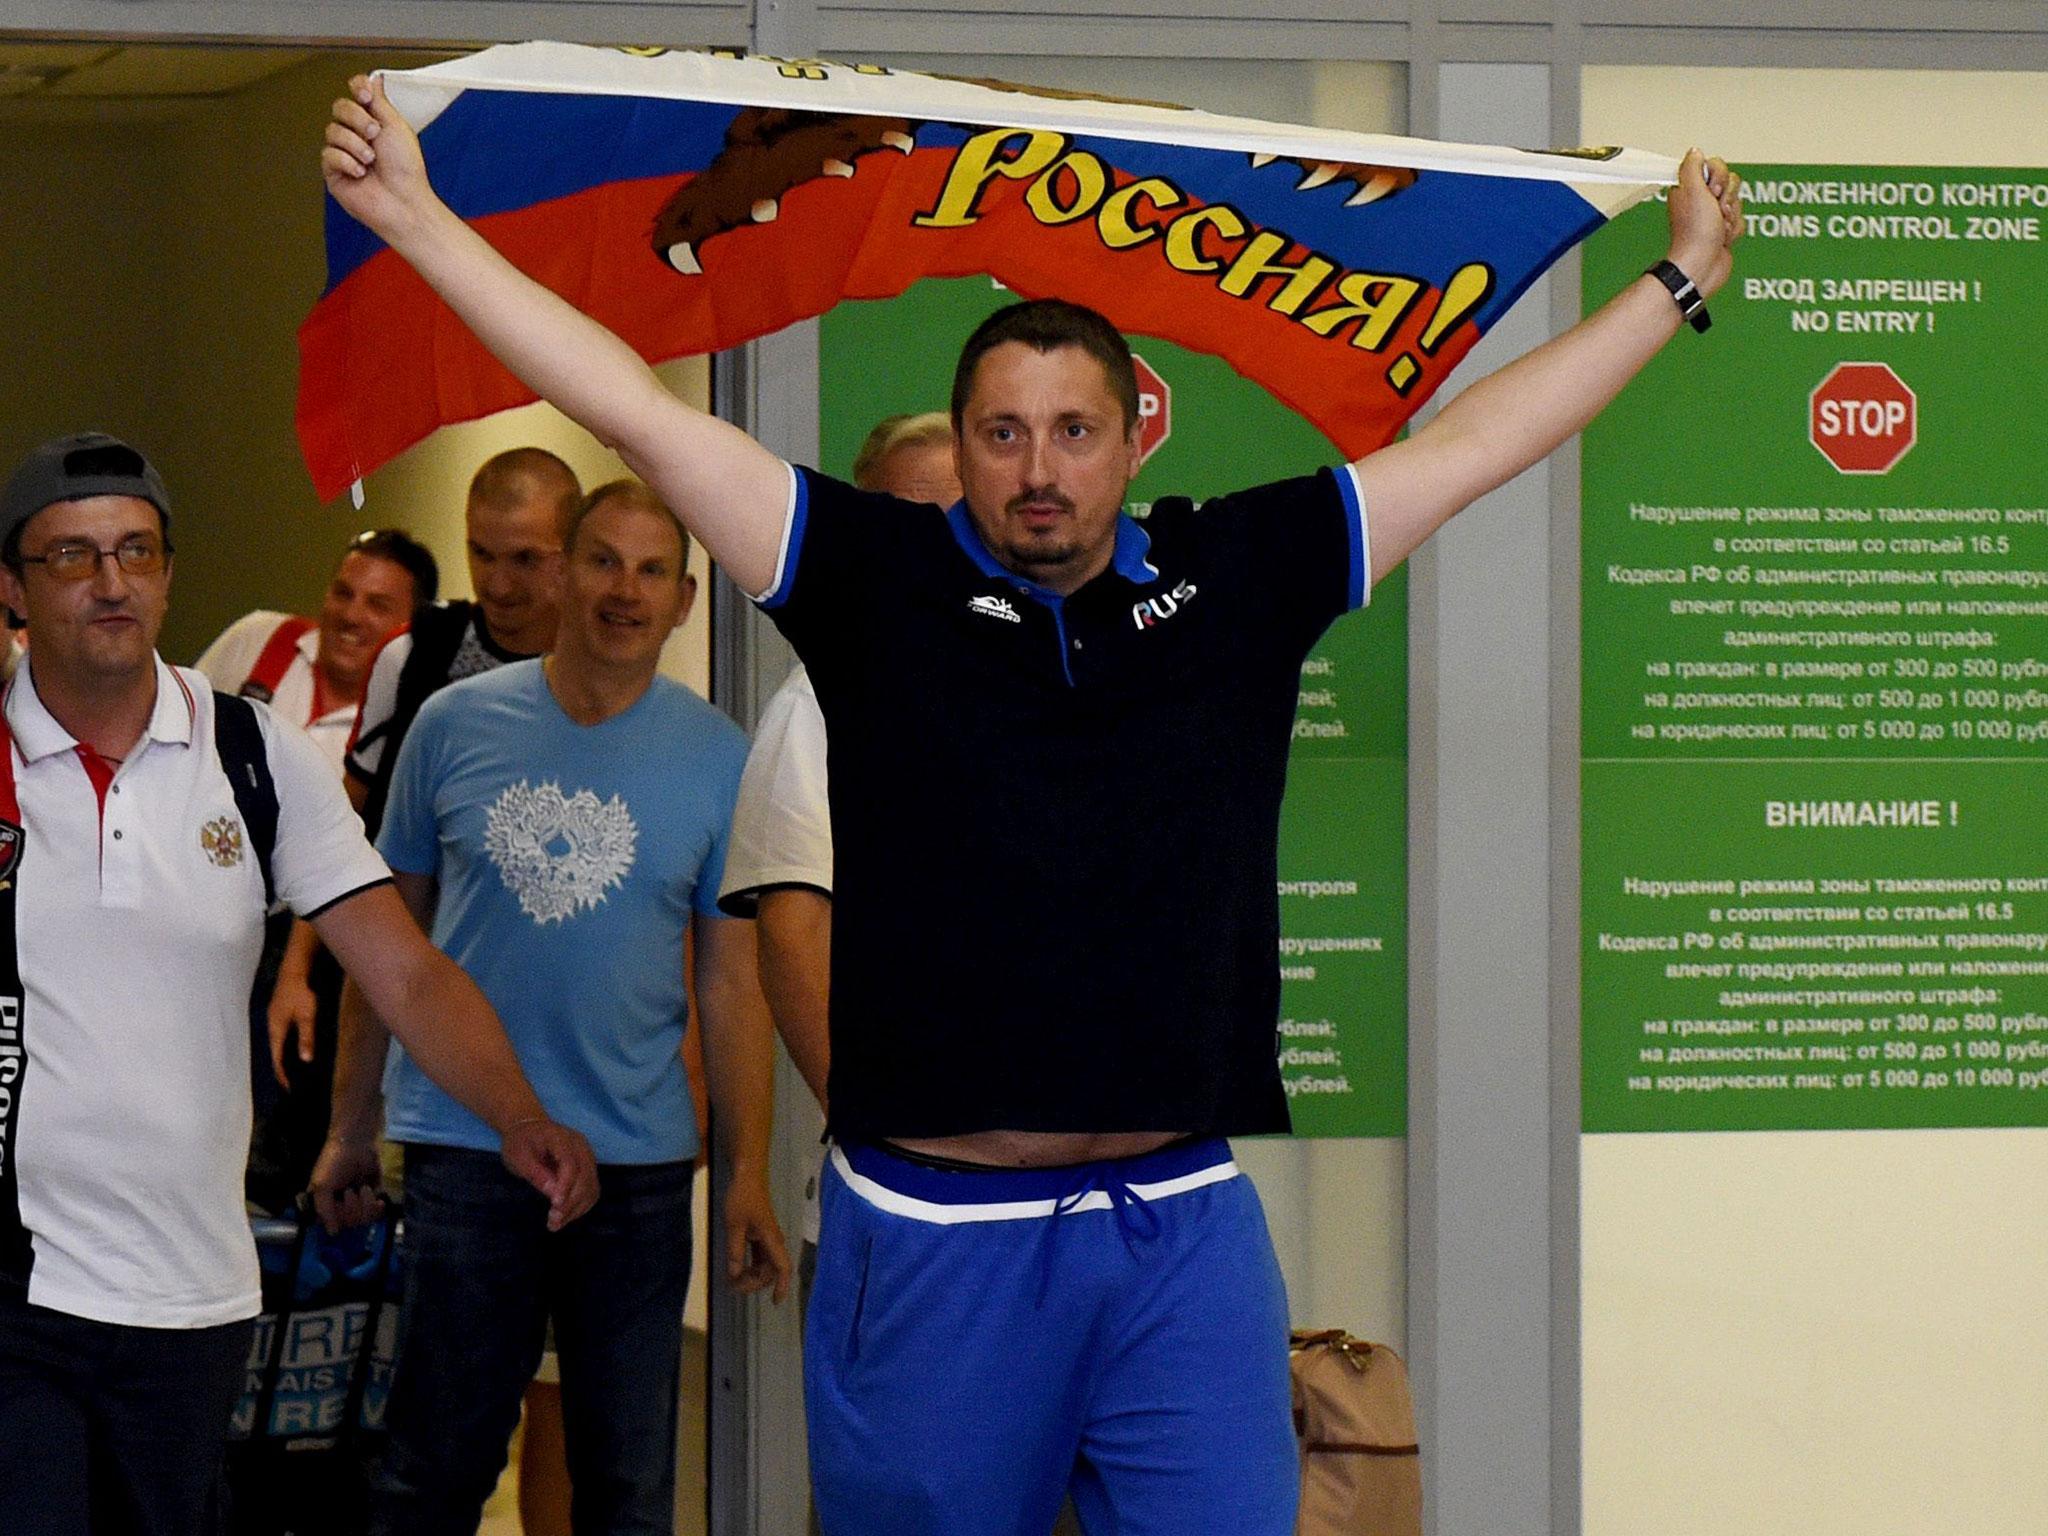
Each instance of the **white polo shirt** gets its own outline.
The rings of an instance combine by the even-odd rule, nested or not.
[[[317,692],[315,671],[320,637],[317,626],[304,631],[295,643],[294,653],[269,702],[278,715],[303,729],[329,759],[334,773],[341,774],[358,707],[352,703],[329,710],[315,718],[313,710]],[[216,689],[232,694],[240,692],[277,629],[293,616],[270,610],[257,610],[232,623],[202,654],[196,665]]]
[[[249,999],[264,923],[263,876],[214,745],[214,697],[203,676],[157,662],[157,700],[143,736],[99,792],[77,742],[36,695],[32,654],[5,697],[24,844],[15,879],[17,952],[24,993],[11,1132],[19,1210],[0,1207],[0,1225],[19,1223],[30,1235],[29,1302],[97,1321],[156,1327],[208,1327],[256,1315],[260,1278],[242,1197],[251,1126]],[[306,735],[256,706],[280,808],[272,868],[278,899],[304,917],[388,878],[328,763]]]
[[[802,885],[832,894],[833,854],[828,796],[826,726],[806,669],[799,663],[762,712],[739,789],[720,895],[720,906],[734,916],[753,916],[761,890],[778,885]]]

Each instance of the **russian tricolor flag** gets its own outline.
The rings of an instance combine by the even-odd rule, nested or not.
[[[987,274],[1024,297],[1057,295],[1098,308],[1122,329],[1218,355],[1320,427],[1349,458],[1386,444],[1482,334],[1551,262],[1609,217],[1675,179],[1675,161],[1630,150],[1532,152],[1320,130],[856,66],[716,54],[526,43],[383,78],[392,101],[418,129],[437,192],[518,266],[618,333],[651,362],[739,345],[853,298],[893,297],[921,277]],[[532,400],[392,250],[328,202],[328,286],[301,330],[300,441],[321,496],[331,497],[436,429]]]

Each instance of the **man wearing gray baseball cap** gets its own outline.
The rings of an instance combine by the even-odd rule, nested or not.
[[[25,459],[0,493],[0,602],[27,619],[35,643],[0,706],[0,1446],[0,1510],[12,1536],[84,1536],[89,1530],[211,1536],[221,1523],[220,1464],[260,1302],[256,1257],[242,1206],[242,1170],[250,1133],[248,999],[267,907],[280,901],[311,923],[428,1073],[501,1134],[505,1163],[532,1184],[556,1226],[587,1210],[598,1188],[590,1147],[546,1115],[481,992],[413,924],[326,761],[305,734],[249,701],[213,693],[200,673],[169,667],[154,651],[171,589],[170,502],[161,477],[136,448],[89,432],[45,443]]]

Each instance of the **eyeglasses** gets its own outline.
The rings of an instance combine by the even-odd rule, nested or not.
[[[170,544],[145,535],[136,535],[124,539],[112,549],[103,549],[87,540],[73,539],[60,540],[48,546],[41,555],[20,557],[20,564],[44,564],[54,579],[68,583],[93,579],[103,558],[113,558],[124,573],[137,576],[153,574],[162,570],[171,551]]]

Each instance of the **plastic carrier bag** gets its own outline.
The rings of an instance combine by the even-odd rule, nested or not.
[[[294,1218],[252,1220],[262,1276],[263,1305],[248,1361],[246,1390],[231,1423],[228,1464],[233,1536],[341,1536],[364,1528],[368,1464],[380,1448],[396,1340],[402,1233],[395,1208],[367,1226],[327,1234],[303,1205]]]
[[[1389,1347],[1358,1339],[1340,1330],[1292,1333],[1290,1355],[1295,1428],[1301,1443],[1302,1484],[1297,1536],[1419,1536],[1422,1531],[1420,1461],[1408,1376],[1403,1359]]]

